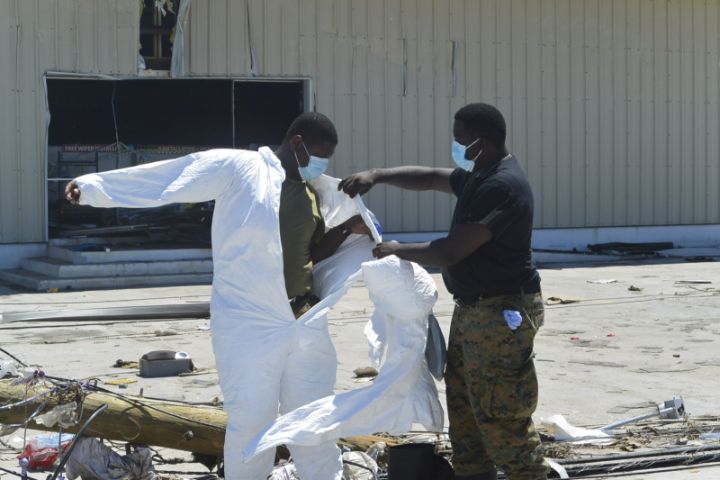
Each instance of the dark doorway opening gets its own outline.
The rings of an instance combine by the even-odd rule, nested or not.
[[[48,101],[51,117],[48,136],[48,217],[50,238],[84,235],[137,236],[141,233],[151,239],[163,238],[167,241],[208,244],[212,204],[175,205],[153,209],[95,209],[87,207],[72,207],[64,201],[62,192],[66,182],[78,176],[178,157],[194,152],[214,148],[235,148],[256,149],[264,144],[273,147],[280,143],[291,121],[306,108],[303,81],[244,81],[229,79],[133,79],[129,80],[63,79],[48,79]]]

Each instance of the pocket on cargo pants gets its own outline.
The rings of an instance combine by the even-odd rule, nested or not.
[[[503,372],[493,376],[485,378],[484,387],[479,393],[480,406],[484,414],[490,419],[521,419],[531,417],[537,405],[538,397],[538,386],[534,363],[530,360],[522,369],[511,372]]]
[[[538,394],[538,384],[533,359],[533,347],[536,328],[533,321],[523,311],[523,323],[514,331],[509,329],[501,311],[508,309],[512,309],[512,305],[504,304],[487,305],[481,315],[483,325],[478,354],[479,368],[475,369],[480,378],[476,378],[472,388],[474,399],[483,415],[490,419],[518,419],[529,418],[537,406]]]

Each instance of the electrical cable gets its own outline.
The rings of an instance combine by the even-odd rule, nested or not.
[[[18,477],[22,479],[31,480],[40,480],[26,475],[25,476],[11,470],[1,467],[0,466],[0,471],[6,472],[7,473]]]
[[[99,408],[94,411],[77,432],[66,452],[64,454],[58,465],[52,475],[48,476],[48,480],[55,480],[61,472],[77,444],[78,439],[81,438],[84,432],[95,419],[101,413],[108,408],[108,404],[102,404]]]
[[[4,349],[2,348],[0,348],[0,352],[4,353],[24,367],[25,367],[29,366],[23,362],[19,359]]]
[[[180,415],[170,412],[141,401],[123,395],[101,387],[87,383],[84,387],[87,390],[96,391],[111,395],[133,405],[153,410],[163,414],[189,422],[224,431],[224,427],[218,425],[205,422]],[[77,381],[60,377],[45,375],[45,379],[58,386],[47,392],[42,393],[17,403],[0,406],[0,411],[25,405],[33,401],[53,393],[59,390],[63,384],[72,383],[77,383]]]

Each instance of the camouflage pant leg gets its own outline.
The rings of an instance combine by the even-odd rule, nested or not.
[[[536,331],[543,322],[542,298],[540,294],[492,297],[469,307],[458,307],[453,318],[454,330],[451,334],[451,341],[462,354],[462,373],[477,436],[483,445],[488,457],[495,466],[505,472],[511,480],[537,480],[546,478],[547,467],[538,449],[540,441],[530,418],[537,404],[538,388],[533,359],[533,344]],[[461,445],[460,457],[454,459],[455,468],[459,475],[478,473],[473,459],[466,456]],[[503,314],[506,309],[520,312],[522,319],[520,326],[514,331],[509,328]],[[450,400],[451,389],[448,387],[448,409],[457,408],[462,398]],[[451,415],[451,441],[455,429]],[[448,357],[448,370],[453,370]],[[463,431],[467,426],[459,428]]]
[[[444,378],[446,386],[446,395],[449,420],[449,434],[452,442],[453,454],[453,465],[456,475],[470,475],[488,472],[494,470],[494,464],[485,449],[484,444],[480,435],[469,396],[469,392],[466,382],[466,374],[463,362],[462,327],[457,319],[458,309],[456,308],[452,319],[448,346],[446,370]]]

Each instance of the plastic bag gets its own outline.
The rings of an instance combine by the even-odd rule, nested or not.
[[[46,434],[36,436],[26,445],[24,451],[16,458],[20,459],[25,458],[28,460],[28,470],[50,470],[57,459],[59,454],[58,445],[64,454],[71,443],[74,436],[71,434]]]
[[[274,468],[268,480],[301,480],[297,473],[294,463],[286,463],[277,466]]]
[[[445,339],[436,317],[432,311],[428,316],[428,335],[425,354],[426,359],[430,372],[436,380],[441,381],[443,380],[447,358],[447,348]]]
[[[354,451],[343,453],[343,480],[374,480],[377,478],[378,466],[376,462],[367,454],[363,452]]]
[[[99,439],[84,437],[79,439],[75,448],[69,458],[66,467],[67,478],[71,480],[80,477],[84,480],[153,480],[157,478],[152,462],[152,451],[146,447],[139,447],[132,453],[122,456],[104,444]]]
[[[13,361],[0,361],[0,379],[7,377],[15,377],[18,373],[18,365]]]
[[[66,403],[68,404],[59,405],[48,412],[37,416],[34,420],[37,424],[46,426],[51,428],[57,425],[63,428],[67,428],[71,427],[77,423],[78,415],[78,406],[76,402]]]

